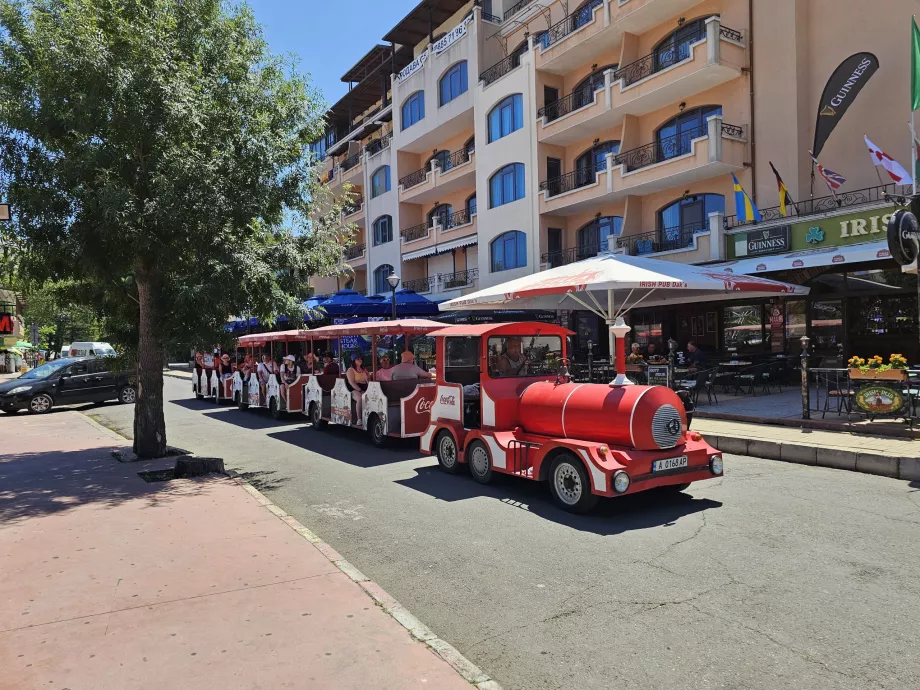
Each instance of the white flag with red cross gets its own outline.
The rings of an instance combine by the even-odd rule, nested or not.
[[[913,184],[913,179],[909,172],[898,162],[871,142],[865,134],[864,136],[865,142],[869,149],[871,158],[874,165],[883,167],[895,183],[901,185],[909,185]]]

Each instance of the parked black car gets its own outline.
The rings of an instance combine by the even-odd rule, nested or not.
[[[33,414],[47,413],[56,405],[117,400],[122,403],[134,403],[136,399],[136,375],[132,372],[109,372],[108,357],[87,358],[63,358],[46,363],[12,380],[0,383],[0,411],[11,414],[27,408]]]

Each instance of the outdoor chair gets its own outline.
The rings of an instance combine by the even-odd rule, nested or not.
[[[822,372],[819,376],[819,385],[822,377],[825,385],[826,391],[825,401],[822,412],[822,419],[824,419],[832,400],[836,400],[836,413],[839,415],[845,408],[848,418],[852,410],[852,400],[855,395],[855,390],[851,388],[848,371],[835,371],[833,372]]]
[[[756,386],[760,385],[762,390],[766,390],[765,385],[766,380],[764,374],[767,365],[754,365],[740,370],[737,373],[734,380],[734,389],[737,394],[750,394],[756,397]]]
[[[711,405],[714,399],[717,405],[718,401],[715,388],[717,378],[720,372],[719,367],[714,367],[708,371],[707,376],[704,382],[704,388],[707,394],[708,403]]]

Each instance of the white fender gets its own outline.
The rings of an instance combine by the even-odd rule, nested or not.
[[[310,405],[314,403],[322,409],[322,390],[315,375],[310,375],[304,387],[303,396],[303,413],[309,416]]]
[[[252,407],[260,407],[260,392],[257,373],[252,373],[249,379],[247,392],[248,394],[248,404]]]
[[[242,393],[243,387],[243,379],[241,373],[238,371],[233,374],[232,382],[231,399],[235,399],[237,393],[240,393],[240,398],[242,401],[243,397]]]
[[[368,419],[371,413],[375,413],[379,416],[383,423],[385,432],[388,428],[387,411],[387,401],[386,396],[382,393],[382,389],[379,382],[371,381],[368,385],[368,390],[364,393],[363,406],[363,417],[362,421],[364,429],[368,429]]]
[[[274,398],[278,400],[279,409],[281,409],[281,405],[280,401],[281,397],[280,390],[280,386],[275,375],[271,375],[266,386],[266,407],[270,408],[270,401]]]
[[[336,381],[331,394],[331,413],[330,418],[333,423],[345,425],[351,425],[351,394],[345,384],[345,379],[339,378]]]

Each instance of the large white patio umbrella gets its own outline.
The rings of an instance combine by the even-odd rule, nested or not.
[[[610,352],[616,352],[614,337],[624,337],[628,329],[623,322],[622,314],[638,305],[651,306],[705,302],[735,297],[757,298],[808,294],[808,288],[753,276],[727,273],[718,269],[621,254],[603,254],[595,257],[526,276],[441,303],[441,311],[506,308],[521,309],[585,309],[605,320],[610,330]]]

